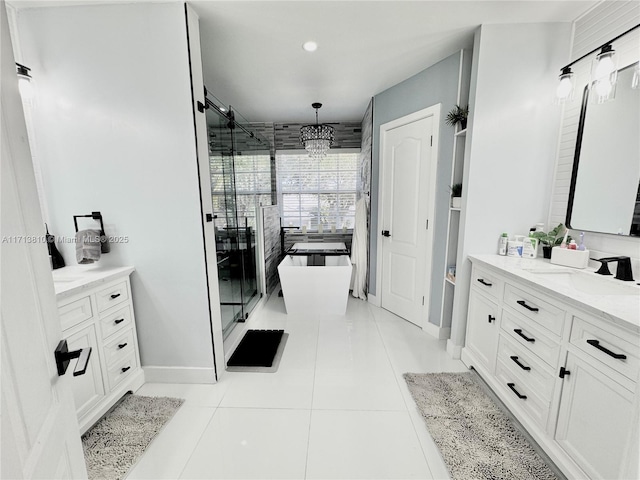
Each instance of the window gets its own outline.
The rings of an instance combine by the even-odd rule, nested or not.
[[[213,212],[217,217],[215,226],[224,227],[256,227],[256,215],[258,207],[272,204],[271,195],[271,165],[269,152],[254,152],[250,154],[237,154],[233,157],[221,154],[211,154],[210,160]],[[238,226],[235,222],[236,209],[237,213]]]
[[[281,151],[276,153],[277,171],[277,192],[283,226],[306,227],[312,230],[317,229],[319,224],[328,229],[334,226],[338,229],[353,228],[355,217],[356,191],[359,151],[350,149],[348,150],[332,150],[322,159],[311,159],[306,151]]]

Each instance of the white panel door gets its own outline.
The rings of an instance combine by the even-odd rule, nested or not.
[[[77,419],[70,384],[72,372],[62,377],[58,376],[54,359],[54,351],[61,338],[61,330],[46,244],[27,240],[43,236],[45,232],[38,198],[21,102],[18,91],[16,73],[4,1],[0,0],[1,66],[1,168],[0,230],[3,241],[0,246],[1,337],[1,429],[2,437],[0,478],[86,478],[87,474],[83,456]],[[73,360],[70,367],[71,372],[76,364]]]
[[[427,228],[434,175],[432,175],[432,149],[434,116],[430,115],[389,129],[381,127],[382,179],[381,209],[382,213],[381,231],[382,265],[382,307],[419,326],[424,326],[422,311],[427,311],[428,299],[425,289],[427,278],[427,263],[430,264],[431,240]]]

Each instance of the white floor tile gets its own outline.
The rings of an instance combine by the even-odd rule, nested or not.
[[[221,407],[270,408],[311,409],[314,373],[313,369],[282,369],[274,373],[227,372],[226,376],[230,383],[226,393],[220,404]]]
[[[214,414],[216,408],[208,407],[190,407],[183,404],[148,447],[143,455],[126,478],[130,480],[155,479],[173,479],[178,478],[192,454],[202,435]]]
[[[427,479],[432,478],[410,418],[407,412],[320,411],[315,409],[312,413],[306,479]]]
[[[232,409],[219,408],[207,428],[180,478],[193,479],[304,479],[306,456],[309,431],[310,411],[293,410]]]
[[[313,394],[313,409],[362,410],[406,410],[406,406],[394,374],[391,369],[318,369],[316,373]]]
[[[151,396],[164,396],[185,399],[184,406],[217,407],[225,394],[230,383],[224,378],[216,384],[179,384],[149,383],[145,384],[135,392],[136,395]]]

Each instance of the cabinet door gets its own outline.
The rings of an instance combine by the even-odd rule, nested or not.
[[[564,377],[561,401],[556,432],[556,441],[567,454],[579,465],[590,478],[616,479],[621,477],[624,467],[623,463],[626,445],[629,439],[633,406],[633,393],[613,379],[615,373],[603,365],[599,368],[570,352],[567,357],[566,368],[570,373]]]
[[[70,351],[88,347],[92,348],[89,364],[85,374],[73,377],[71,383],[76,407],[76,411],[79,419],[84,415],[89,412],[92,407],[104,397],[105,393],[99,357],[95,323],[91,323],[77,332],[67,337],[69,348]],[[73,371],[70,366],[69,373]]]
[[[470,294],[468,316],[468,326],[466,343],[466,347],[472,350],[476,356],[492,374],[494,370],[496,361],[499,328],[498,324],[498,320],[499,309],[497,305],[472,289]]]

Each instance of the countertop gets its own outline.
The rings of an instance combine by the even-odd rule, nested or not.
[[[109,267],[93,264],[89,265],[78,265],[65,267],[52,271],[55,292],[57,300],[77,294],[86,289],[90,289],[110,281],[116,278],[129,275],[136,269],[132,266],[114,267]]]
[[[488,254],[486,255],[469,255],[470,260],[475,264],[485,265],[499,269],[504,276],[513,278],[544,292],[557,299],[597,316],[606,318],[611,322],[640,333],[640,286],[635,282],[625,282],[615,279],[611,276],[604,276],[595,274],[593,269],[577,269],[551,264],[547,259],[524,259]],[[617,289],[624,293],[608,294],[602,294],[597,290],[604,290],[608,288]],[[598,282],[603,282],[603,289],[598,289]],[[575,284],[571,279],[574,274],[577,275]],[[636,277],[640,277],[640,272],[633,272]],[[580,288],[573,286],[580,283]]]

